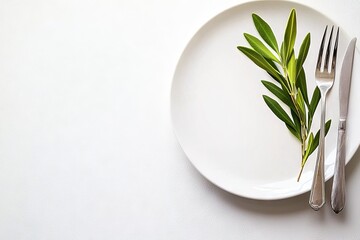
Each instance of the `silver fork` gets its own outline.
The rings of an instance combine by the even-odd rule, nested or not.
[[[333,31],[334,27],[332,27],[325,56],[323,59],[323,53],[325,41],[327,30],[327,25],[326,27],[323,36],[319,52],[315,73],[316,83],[320,91],[321,95],[321,112],[320,131],[320,135],[319,144],[315,169],[310,196],[309,203],[311,207],[315,210],[319,210],[323,206],[325,202],[325,184],[324,167],[325,155],[324,157],[325,149],[325,123],[326,101],[326,96],[328,92],[332,87],[334,82],[335,76],[336,62],[337,52],[339,33],[339,29],[337,29],[337,33],[332,56],[331,63],[329,66],[330,60],[331,46]],[[324,61],[323,65],[322,69],[322,62]]]

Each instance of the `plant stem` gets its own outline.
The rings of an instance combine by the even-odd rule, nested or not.
[[[290,79],[289,78],[288,70],[287,66],[286,61],[279,56],[281,60],[282,64],[281,64],[285,79],[286,79],[285,84],[286,84],[288,88],[288,92],[294,105],[296,111],[296,115],[299,117],[300,123],[300,127],[301,157],[301,167],[297,180],[298,183],[299,181],[301,176],[305,165],[306,160],[304,159],[306,154],[306,141],[310,127],[311,126],[307,126],[306,117],[304,118],[306,119],[302,119],[301,114],[301,112],[296,101],[297,90],[296,89],[295,83],[291,83]],[[311,125],[310,122],[309,125]]]
[[[302,165],[297,179],[297,182],[299,182],[301,176],[305,165],[303,163]]]
[[[302,155],[301,167],[297,180],[298,183],[299,181],[301,176],[305,165],[305,160],[306,148],[306,144],[307,134],[306,125],[302,123],[301,126],[302,132],[301,136],[302,135],[301,149]]]

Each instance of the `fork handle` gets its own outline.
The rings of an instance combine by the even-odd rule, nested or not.
[[[337,149],[333,183],[331,195],[331,204],[332,208],[335,213],[339,213],[344,207],[345,203],[345,161],[346,153],[345,155],[346,129],[346,120],[340,119],[338,132]]]
[[[325,138],[325,120],[326,100],[325,102],[326,93],[321,95],[321,110],[320,133],[319,145],[318,149],[317,158],[312,186],[310,195],[309,204],[316,211],[320,209],[325,203],[325,183],[324,168]]]

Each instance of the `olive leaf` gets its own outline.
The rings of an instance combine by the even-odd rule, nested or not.
[[[291,119],[288,115],[283,109],[278,102],[271,98],[265,95],[263,95],[263,98],[266,103],[268,106],[276,116],[286,124],[295,129],[295,126]]]
[[[314,139],[314,137],[313,133],[310,133],[309,139],[308,141],[305,155],[302,161],[302,165],[304,165],[306,162],[311,153],[312,152],[310,152],[313,147]]]
[[[283,56],[287,57],[284,59],[287,60],[290,56],[294,46],[297,32],[296,19],[296,13],[295,9],[292,9],[288,20],[284,36],[284,47],[285,55]]]
[[[299,140],[301,140],[301,136],[299,135],[298,131],[291,126],[290,126],[287,124],[285,124],[288,129],[290,132],[291,133]]]
[[[252,14],[253,21],[256,28],[258,32],[262,38],[272,49],[278,53],[279,53],[278,44],[274,34],[270,26],[259,16],[255,14]]]
[[[275,62],[269,59],[265,58],[266,61],[279,73],[280,73],[279,69]],[[285,79],[281,78],[280,80],[284,81],[283,80]],[[279,79],[275,79],[277,82]],[[283,77],[281,75],[278,76]]]
[[[290,97],[287,93],[287,92],[282,89],[273,83],[268,81],[262,80],[263,85],[279,99],[293,110],[296,111],[295,107]]]
[[[308,97],[307,88],[306,77],[305,72],[302,66],[301,67],[299,74],[297,75],[296,86],[296,87],[300,89],[301,92],[306,105],[307,105],[308,108],[310,104],[309,101]]]
[[[245,47],[239,46],[238,49],[242,52],[257,65],[261,68],[273,75],[277,77],[277,76],[281,74],[275,69],[266,61],[264,57],[257,52],[252,49]]]
[[[305,105],[304,100],[304,99],[300,90],[299,88],[296,95],[296,101],[299,113],[300,116],[299,116],[302,121],[306,121]]]
[[[321,96],[321,95],[320,91],[318,87],[317,86],[314,90],[311,101],[309,107],[309,113],[312,117],[313,116],[320,100]]]
[[[280,56],[281,60],[287,62],[286,59],[286,53],[284,45],[284,42],[282,42],[280,50]]]
[[[288,71],[288,75],[290,82],[293,86],[295,86],[296,80],[296,64],[294,51],[292,51],[289,62],[288,63],[287,67]]]
[[[319,143],[320,131],[319,129],[314,138],[314,139],[313,143],[310,149],[309,150],[309,155],[311,155],[315,150],[318,147]],[[328,120],[325,124],[325,136],[326,136],[330,128],[331,124],[331,120]]]
[[[291,111],[291,115],[293,119],[294,124],[295,124],[296,136],[298,139],[299,140],[301,141],[302,134],[301,131],[301,122],[297,114],[296,115],[296,111],[292,110]]]
[[[297,76],[298,76],[303,68],[302,69],[303,64],[305,61],[309,50],[310,44],[310,33],[308,33],[304,39],[301,45],[298,56],[297,63]]]
[[[267,58],[279,63],[281,63],[280,62],[268,48],[257,38],[249,34],[245,33],[244,34],[245,38],[255,51],[262,55],[265,58]]]
[[[313,119],[316,109],[321,98],[320,90],[317,86],[314,90],[311,100],[308,107],[308,125],[311,126],[312,124]]]

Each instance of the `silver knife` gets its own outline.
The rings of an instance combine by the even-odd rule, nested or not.
[[[345,146],[346,134],[346,125],[349,99],[351,82],[353,63],[354,54],[356,43],[356,38],[353,38],[350,43],[346,51],[342,66],[340,77],[339,96],[340,108],[340,112],[338,129],[337,150],[333,182],[331,196],[331,204],[332,208],[335,213],[339,213],[344,207],[345,203],[345,166],[346,150]]]

